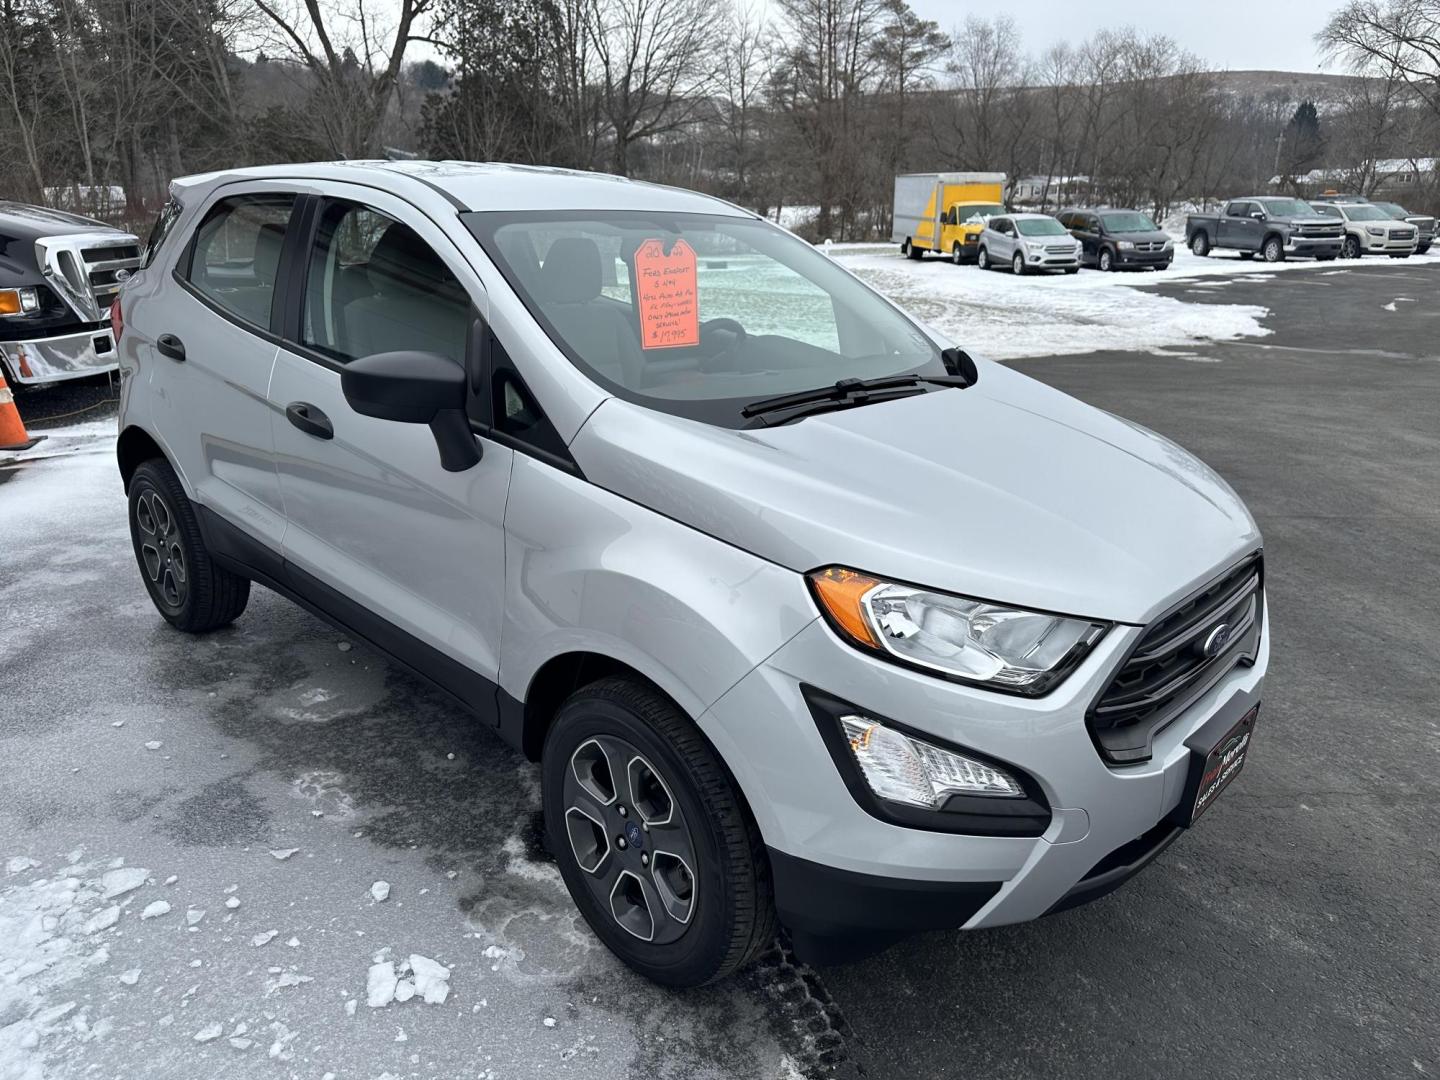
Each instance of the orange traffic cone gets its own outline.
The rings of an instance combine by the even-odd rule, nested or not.
[[[29,437],[14,402],[13,393],[6,382],[3,367],[0,367],[0,451],[16,451],[28,449],[40,441],[43,437]]]

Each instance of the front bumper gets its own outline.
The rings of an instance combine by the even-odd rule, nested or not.
[[[1323,256],[1338,256],[1343,246],[1343,237],[1329,238],[1308,238],[1291,236],[1284,245],[1285,252],[1291,255],[1316,257]]]
[[[1116,626],[1065,684],[1039,699],[1007,696],[940,680],[857,653],[817,619],[707,711],[702,725],[733,768],[771,850],[780,916],[792,932],[823,940],[862,936],[882,946],[907,930],[986,927],[1026,921],[1101,895],[1142,867],[1175,837],[1167,824],[1183,799],[1192,759],[1186,741],[1220,713],[1239,715],[1259,700],[1269,656],[1268,616],[1254,665],[1234,668],[1154,740],[1153,757],[1142,764],[1113,769],[1101,761],[1084,716],[1140,633],[1141,627]],[[848,789],[801,694],[801,684],[818,686],[859,708],[1016,767],[1037,782],[1051,808],[1050,824],[1039,837],[954,834],[892,824],[866,812]]]
[[[1413,237],[1407,240],[1391,240],[1387,238],[1372,237],[1367,235],[1361,238],[1362,249],[1365,253],[1406,254],[1414,252],[1417,246],[1417,239]]]
[[[118,369],[118,353],[110,327],[104,325],[98,329],[26,341],[0,341],[0,355],[6,367],[6,377],[24,385],[39,385],[101,374]]]
[[[1122,267],[1156,267],[1169,266],[1173,260],[1174,252],[1173,248],[1156,252],[1116,251],[1117,264]]]

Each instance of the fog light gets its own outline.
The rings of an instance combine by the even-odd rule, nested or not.
[[[952,794],[1013,798],[1024,798],[1023,789],[1015,779],[995,766],[908,736],[863,716],[851,714],[840,717],[840,722],[851,751],[871,790],[880,798],[926,809],[940,809]]]

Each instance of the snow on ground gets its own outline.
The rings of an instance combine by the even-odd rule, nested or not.
[[[1248,299],[1249,288],[1281,272],[1337,273],[1378,271],[1440,261],[1440,253],[1397,260],[1371,258],[1326,271],[1309,259],[1267,264],[1225,253],[1200,259],[1181,247],[1170,270],[1109,273],[1086,269],[1075,275],[1055,273],[1017,277],[1005,270],[981,271],[973,265],[956,267],[948,261],[930,257],[918,263],[901,257],[895,245],[833,244],[828,250],[836,261],[959,344],[993,360],[1111,350],[1159,351],[1204,341],[1221,341],[1269,334],[1261,323],[1269,309],[1252,303],[1197,303],[1158,294],[1149,287],[1176,281],[1192,282],[1195,291],[1234,293],[1237,300]]]

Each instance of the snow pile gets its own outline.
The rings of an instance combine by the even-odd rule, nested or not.
[[[923,321],[964,346],[992,360],[1113,350],[1147,350],[1269,334],[1260,321],[1269,313],[1263,306],[1184,302],[1132,285],[1177,276],[1173,273],[1108,274],[1087,270],[1077,275],[1017,276],[1005,271],[982,271],[973,266],[958,267],[935,260],[912,262],[893,252],[843,252],[837,261]]]
[[[377,958],[367,972],[366,1004],[372,1008],[386,1007],[393,1001],[402,1003],[417,997],[428,1004],[442,1004],[448,999],[450,970],[436,961],[418,954],[412,954],[398,965],[392,961]]]
[[[86,1040],[105,1037],[111,1026],[107,1019],[92,1024],[84,1007],[58,993],[92,967],[109,961],[108,951],[97,937],[115,925],[121,917],[121,905],[106,903],[139,888],[148,878],[148,870],[125,867],[118,861],[102,871],[95,865],[66,865],[58,876],[6,883],[0,890],[0,1077],[36,1080],[45,1075],[48,1050],[61,1038]],[[27,857],[12,857],[5,865],[11,876],[40,869],[42,864]],[[138,971],[120,976],[122,982],[131,986],[139,977]]]

